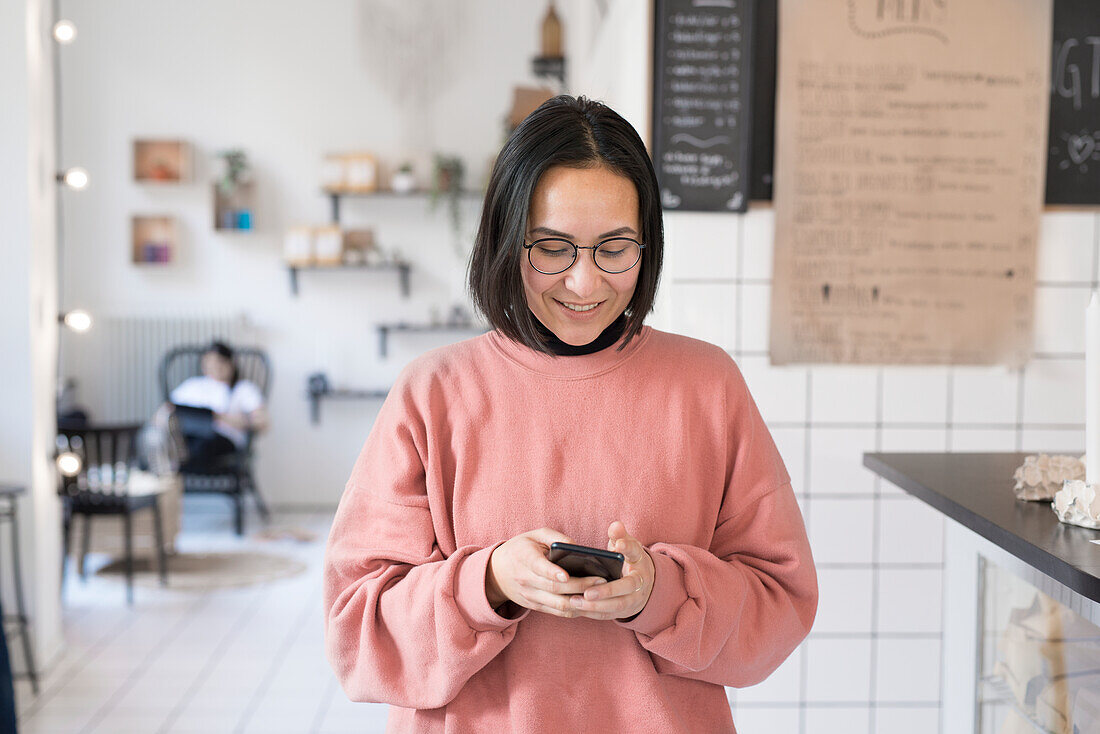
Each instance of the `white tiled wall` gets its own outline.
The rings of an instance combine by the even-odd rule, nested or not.
[[[823,634],[860,634],[872,628],[872,607],[873,575],[870,567],[848,568],[825,567],[819,570],[819,582],[820,594],[818,614],[814,627],[815,632]]]
[[[1022,370],[1003,367],[801,366],[771,367],[767,356],[774,224],[771,208],[758,208],[742,216],[667,213],[666,301],[670,329],[723,345],[738,362],[787,464],[807,525],[818,568],[821,597],[817,622],[809,638],[767,681],[747,689],[728,691],[740,734],[796,733],[801,734],[930,734],[940,730],[941,611],[944,517],[861,467],[865,451],[1081,451],[1083,446],[1083,314],[1100,265],[1100,215],[1083,211],[1044,214],[1037,268],[1036,325],[1033,358]]]

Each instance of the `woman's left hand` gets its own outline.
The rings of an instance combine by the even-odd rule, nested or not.
[[[621,521],[617,520],[610,525],[608,532],[609,540],[608,549],[623,554],[626,558],[621,579],[587,589],[583,595],[571,596],[571,603],[580,616],[603,620],[620,619],[635,616],[646,606],[653,588],[655,570],[653,562],[643,545],[629,533]]]

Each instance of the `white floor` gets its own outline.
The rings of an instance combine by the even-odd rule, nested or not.
[[[31,693],[29,681],[16,681],[20,734],[318,733],[323,734],[384,732],[386,705],[349,703],[337,684],[323,653],[320,590],[321,562],[331,514],[277,514],[272,526],[304,528],[316,534],[316,541],[238,539],[231,530],[228,504],[214,498],[187,499],[178,548],[185,552],[247,549],[296,557],[307,564],[309,570],[291,578],[248,587],[194,591],[137,586],[134,607],[126,607],[123,582],[90,574],[86,583],[71,575],[65,595],[65,651],[61,660],[44,673],[38,697]],[[249,529],[258,530],[258,522],[250,516]]]

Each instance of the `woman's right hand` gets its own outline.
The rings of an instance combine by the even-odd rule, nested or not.
[[[570,578],[565,571],[548,560],[547,553],[552,542],[574,543],[568,536],[549,528],[542,528],[515,536],[496,548],[491,555],[486,572],[486,595],[492,607],[497,608],[509,600],[522,607],[562,617],[579,616],[570,603],[570,595],[583,594],[586,589],[606,582],[600,577],[584,577]]]

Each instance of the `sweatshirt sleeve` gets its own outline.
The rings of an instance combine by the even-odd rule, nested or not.
[[[426,491],[424,459],[426,443],[424,423],[407,391],[396,386],[383,407],[354,468],[338,508],[326,549],[323,580],[326,654],[348,697],[354,701],[383,702],[407,708],[430,709],[444,706],[456,696],[466,682],[497,655],[514,638],[517,623],[526,613],[510,619],[497,614],[487,600],[484,587],[487,562],[494,548],[459,547],[448,555],[440,549],[433,526],[447,519],[433,517]]]
[[[617,623],[633,631],[642,646],[650,652],[658,672],[734,687],[745,687],[761,682],[782,663],[810,631],[816,612],[818,596],[816,573],[801,514],[782,460],[739,371],[733,366],[726,385],[726,418],[729,426],[727,460],[723,500],[709,548],[658,542],[648,547],[657,574],[648,604],[638,616]]]

